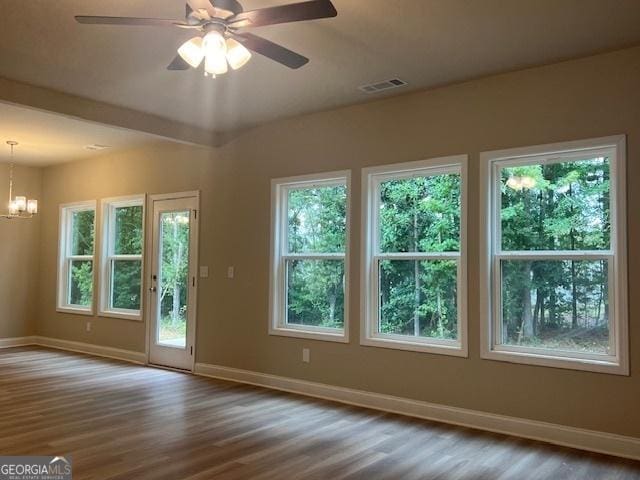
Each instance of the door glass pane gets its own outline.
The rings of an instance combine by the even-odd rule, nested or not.
[[[111,307],[117,309],[122,309],[140,311],[141,275],[141,260],[114,260],[112,267],[112,276]]]
[[[503,260],[501,264],[502,276],[502,344],[560,350],[604,354],[609,353],[609,309],[608,286],[608,262],[604,260],[536,260]]]
[[[188,211],[164,212],[160,214],[159,262],[159,268],[157,284],[157,293],[159,318],[157,320],[157,343],[165,346],[186,347],[186,338],[188,297],[190,212]]]
[[[380,264],[379,277],[379,296],[380,306],[379,333],[449,340],[457,338],[457,262],[453,260],[418,261],[414,260],[381,260]]]
[[[509,251],[536,250],[606,250],[610,248],[610,161],[605,156],[581,160],[547,164],[533,164],[501,169],[501,223],[502,233],[501,244],[503,249]]]
[[[344,260],[314,260],[307,259],[303,260],[287,260],[287,324],[332,328],[343,328],[344,324]]]
[[[93,255],[94,233],[94,222],[95,210],[84,210],[82,211],[77,211],[72,213],[71,234],[72,238],[70,255]]]
[[[137,255],[142,254],[142,215],[143,209],[141,205],[136,206],[131,206],[115,208],[115,231],[114,254],[119,255]]]
[[[68,305],[91,306],[92,302],[93,277],[92,260],[71,260],[69,271],[69,292]]]

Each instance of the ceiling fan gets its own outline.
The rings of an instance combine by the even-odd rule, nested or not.
[[[338,13],[330,0],[316,0],[246,11],[237,0],[187,0],[185,20],[150,18],[102,16],[75,16],[76,21],[83,24],[135,26],[170,27],[193,30],[199,33],[180,46],[177,55],[168,66],[167,70],[185,70],[198,67],[204,61],[204,75],[214,77],[228,72],[227,65],[235,70],[240,68],[250,60],[252,51],[293,69],[297,69],[308,63],[309,59],[284,47],[259,36],[242,31],[247,28],[333,17]]]

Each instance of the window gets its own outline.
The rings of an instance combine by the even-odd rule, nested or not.
[[[272,181],[273,231],[273,243],[271,293],[271,313],[270,334],[347,342],[348,336],[348,266],[349,172],[335,172],[327,174],[276,180]]]
[[[132,197],[102,200],[102,208],[103,236],[101,266],[100,315],[136,319],[141,319],[142,280],[144,236],[144,195]]]
[[[63,205],[60,211],[60,233],[58,279],[58,299],[57,304],[58,310],[72,313],[93,314],[93,278],[95,223],[95,201]]]
[[[466,156],[455,156],[410,163],[371,168],[363,170],[363,269],[362,290],[363,294],[361,343],[367,345],[463,356],[467,355],[466,337],[465,248],[465,220]]]
[[[627,374],[627,351],[625,227],[625,147],[624,136],[563,144],[486,153],[481,156],[486,179],[487,219],[483,224],[488,242],[482,275],[483,297],[489,302],[484,308],[482,355],[486,358],[559,367]]]

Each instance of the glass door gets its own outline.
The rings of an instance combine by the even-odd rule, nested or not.
[[[195,334],[197,226],[197,196],[184,198],[153,200],[153,223],[152,268],[149,291],[150,297],[150,346],[149,363],[182,369],[193,370],[193,349]]]

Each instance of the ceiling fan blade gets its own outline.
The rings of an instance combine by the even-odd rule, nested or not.
[[[297,69],[309,62],[309,59],[284,47],[258,36],[248,33],[237,33],[232,36],[248,49],[288,67],[292,69]]]
[[[304,2],[253,10],[240,13],[229,19],[229,25],[239,27],[256,27],[284,23],[334,17],[337,16],[337,11],[330,0],[314,0]]]
[[[191,67],[190,66],[180,55],[176,55],[176,56],[171,63],[167,66],[167,70],[175,71],[182,70],[187,70]]]
[[[187,0],[187,6],[189,7],[187,11],[187,16],[190,14],[189,9],[196,12],[200,10],[203,10],[207,12],[211,18],[221,18],[225,19],[242,12],[243,10],[242,6],[235,0]]]
[[[76,22],[83,24],[115,25],[130,26],[157,26],[161,27],[181,25],[184,23],[176,20],[166,19],[149,18],[127,17],[93,16],[75,16]]]
[[[232,12],[236,14],[243,12],[243,8],[241,4],[236,0],[211,0],[215,7],[226,10]]]

